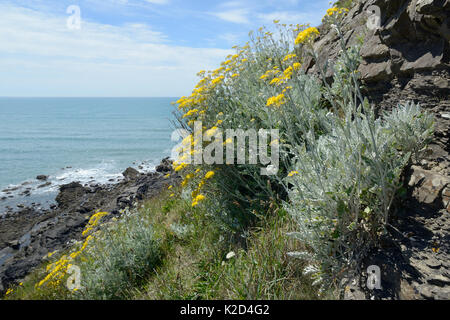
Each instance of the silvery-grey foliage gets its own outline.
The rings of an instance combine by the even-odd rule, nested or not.
[[[307,104],[316,99],[316,93],[303,91],[302,96],[311,94],[315,97],[302,97],[299,104],[301,109],[299,115],[304,111],[310,114],[306,121],[315,125],[299,124],[300,132],[294,137],[288,137],[289,143],[288,157],[292,164],[292,170],[299,173],[285,179],[284,184],[288,192],[289,201],[284,206],[298,223],[298,230],[290,235],[300,240],[309,247],[312,258],[319,267],[315,276],[328,284],[354,268],[385,231],[394,198],[401,185],[400,180],[401,173],[411,159],[411,154],[417,160],[433,131],[433,118],[413,103],[402,104],[390,112],[385,112],[382,118],[376,118],[370,104],[361,96],[356,71],[359,58],[358,49],[352,48],[345,52],[335,66],[334,81],[332,86],[325,86],[325,95],[331,106],[331,110],[324,115],[323,110],[316,110]],[[306,255],[294,252],[289,255],[305,259]]]

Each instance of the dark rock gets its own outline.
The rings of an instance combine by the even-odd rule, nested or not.
[[[73,182],[68,184],[60,186],[60,191],[55,200],[58,204],[58,206],[62,208],[66,208],[70,206],[71,204],[75,203],[75,200],[82,197],[89,191],[78,182]]]
[[[51,185],[53,183],[49,182],[47,182],[45,183],[40,185],[36,188],[43,188]]]
[[[162,159],[161,165],[160,163],[156,168],[156,172],[165,173],[167,173],[171,171],[172,169],[172,162],[169,157]]]
[[[141,174],[135,169],[130,167],[126,169],[122,174],[126,180],[130,180],[135,179]]]
[[[8,246],[14,249],[15,250],[19,249],[20,248],[20,244],[18,240],[12,240],[14,241],[10,241],[8,244]]]
[[[46,175],[39,175],[35,178],[38,180],[40,180],[44,181],[48,179],[48,176]]]

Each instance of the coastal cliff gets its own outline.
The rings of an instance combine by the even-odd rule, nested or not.
[[[340,299],[450,299],[450,49],[450,0],[357,0],[347,1],[348,11],[342,19],[342,34],[346,47],[361,44],[359,72],[363,93],[379,117],[407,101],[413,101],[432,114],[435,124],[434,134],[421,161],[409,161],[401,176],[402,190],[395,198],[385,229],[377,246],[368,251],[355,270],[338,285]],[[293,262],[286,252],[297,254],[310,244],[295,244],[284,235],[289,232],[299,235],[281,204],[287,200],[286,193],[273,191],[274,181],[265,180],[252,190],[246,189],[250,170],[230,171],[205,166],[183,174],[185,185],[197,174],[201,177],[191,194],[194,201],[190,202],[174,192],[160,210],[165,218],[150,219],[151,223],[158,223],[167,255],[156,276],[149,281],[138,297],[151,298],[212,298],[323,298],[322,293],[300,274],[306,263]],[[81,240],[83,230],[89,222],[89,216],[99,210],[111,212],[105,220],[119,217],[121,210],[156,196],[167,186],[177,185],[186,166],[178,163],[177,175],[166,158],[154,173],[141,174],[130,168],[123,173],[125,180],[115,185],[85,187],[75,182],[62,186],[57,199],[58,207],[45,213],[26,208],[19,214],[5,216],[0,221],[0,293],[4,291],[42,263],[48,252],[67,250],[73,241]],[[306,75],[319,76],[318,66],[326,64],[333,66],[342,54],[340,38],[334,27],[324,23],[317,32],[311,27],[304,35],[318,54],[317,60],[306,54],[301,60]],[[241,117],[251,116],[246,123],[264,123],[267,108],[273,106],[276,113],[286,100],[283,92],[267,100],[264,95],[251,97],[251,107],[258,101],[262,116],[236,110]],[[269,57],[264,73],[257,68],[246,74],[244,68],[236,69],[254,82],[280,72]],[[231,125],[236,105],[243,109],[253,84],[244,82],[250,89],[237,83],[234,89],[245,98],[225,110]],[[373,290],[367,287],[369,266],[378,266],[381,271],[381,288]],[[200,96],[182,100],[180,105],[192,103],[185,115],[195,116],[207,98]],[[374,28],[368,28],[367,22],[374,7],[380,9],[380,23]],[[198,191],[208,192],[220,209],[211,213],[213,206],[202,207],[197,203],[208,199]],[[288,81],[301,62],[297,62],[285,70],[280,81]],[[223,109],[209,117],[213,122],[209,126],[222,124]],[[301,176],[295,167],[288,167],[283,178],[295,178]],[[333,81],[333,68],[328,68],[324,81],[329,84]],[[301,105],[303,111],[323,112],[317,106]],[[337,227],[326,242],[336,241],[341,236]],[[215,185],[206,185],[222,173],[229,181],[222,179]],[[222,83],[225,75],[212,80],[212,90]],[[230,194],[236,190],[242,198],[231,201]],[[244,217],[246,225],[240,229],[236,217]],[[294,108],[289,118],[293,123],[298,110]],[[342,230],[351,231],[355,224],[343,225]],[[296,55],[288,54],[283,62],[290,61]],[[349,207],[342,200],[341,213]],[[248,54],[239,67],[254,56]],[[268,87],[273,96],[273,78]],[[274,197],[266,196],[265,187],[269,190]],[[230,77],[239,80],[237,72]],[[235,56],[223,64],[231,64]],[[307,286],[307,294],[299,289]],[[368,161],[367,172],[373,167]],[[104,297],[102,292],[95,297]],[[364,210],[373,210],[368,206]]]
[[[395,107],[401,102],[414,101],[435,115],[435,133],[425,158],[418,164],[410,167],[404,174],[404,182],[407,192],[397,207],[397,213],[391,220],[390,234],[386,236],[382,247],[373,250],[360,268],[364,275],[348,281],[344,294],[346,299],[450,299],[450,100],[450,1],[440,0],[370,0],[366,1],[355,1],[344,21],[344,39],[349,47],[362,39],[360,72],[365,95],[380,114]],[[340,49],[334,29],[325,30],[322,26],[322,34],[313,45],[320,54],[318,62],[333,61]],[[367,267],[371,265],[378,265],[382,271],[381,279],[382,289],[373,291],[367,289]],[[370,31],[366,24],[373,10],[372,6],[378,6],[381,14],[379,26]],[[309,60],[307,66],[309,73],[317,73],[313,60]],[[332,73],[325,75],[331,78]]]

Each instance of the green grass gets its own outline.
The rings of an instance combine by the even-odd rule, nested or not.
[[[174,234],[172,239],[167,243],[169,252],[164,264],[159,267],[144,288],[136,291],[133,298],[138,299],[318,299],[317,289],[310,286],[310,281],[303,277],[300,272],[304,266],[297,260],[288,258],[285,253],[289,250],[296,249],[297,244],[285,237],[285,233],[292,227],[292,222],[283,210],[276,210],[261,220],[258,226],[249,231],[246,237],[221,231],[214,217],[206,216],[204,211],[200,210],[192,211],[184,201],[178,200],[167,213],[167,219],[174,221],[178,216],[178,223],[188,225],[190,230],[187,234],[178,236]],[[234,252],[235,256],[229,259],[225,258],[229,252]]]

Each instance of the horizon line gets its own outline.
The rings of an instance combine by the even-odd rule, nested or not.
[[[0,98],[176,98],[180,96],[178,96],[0,96]]]

